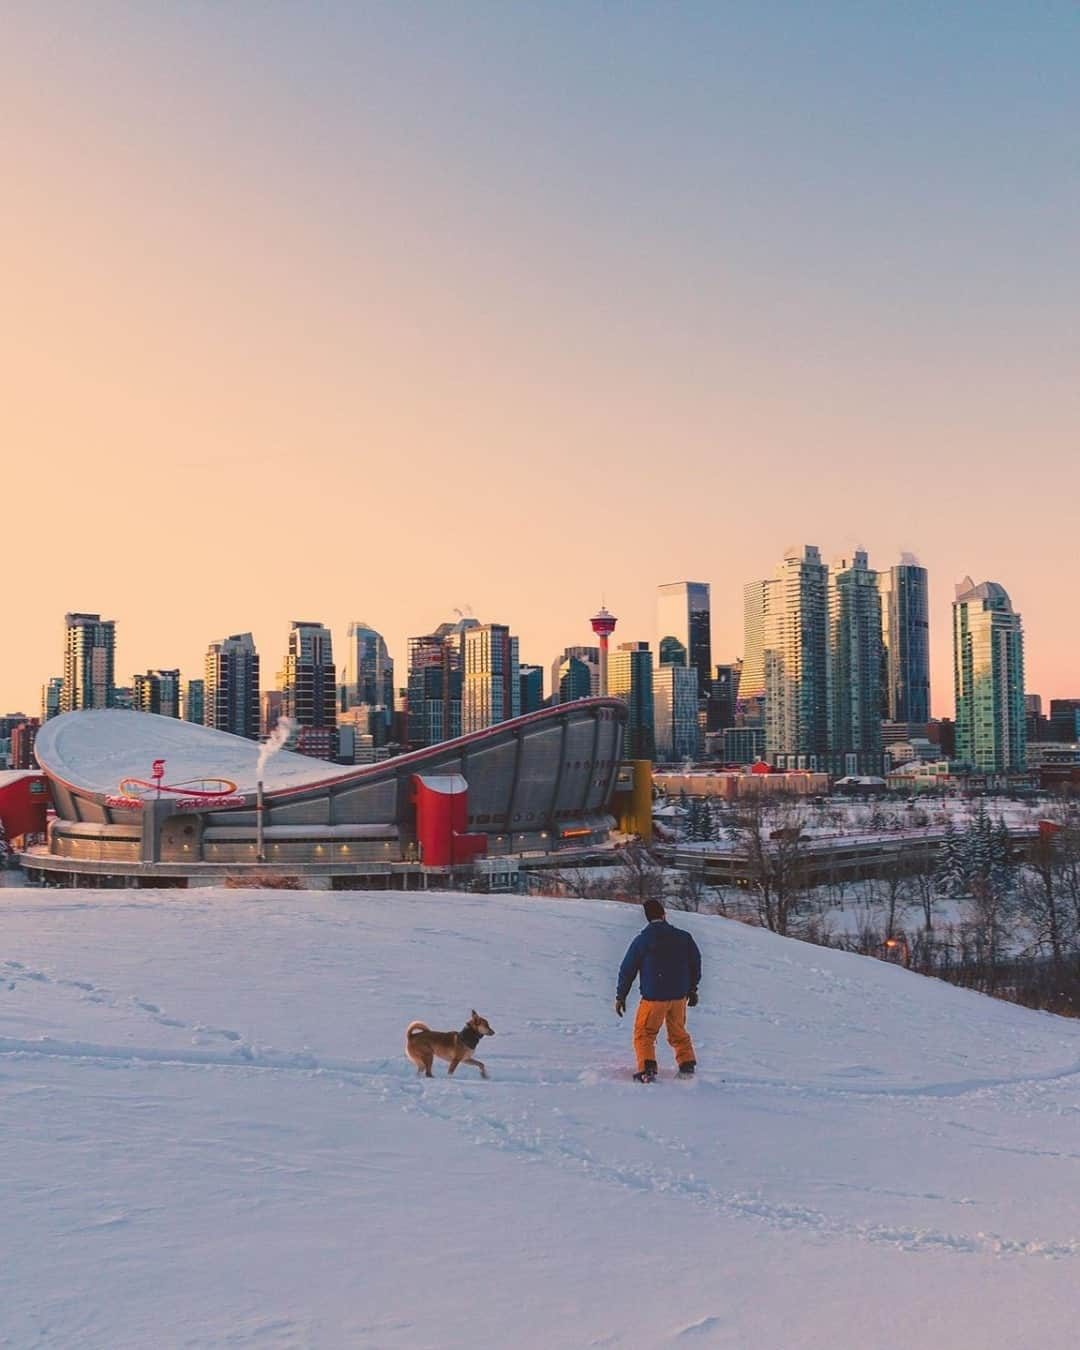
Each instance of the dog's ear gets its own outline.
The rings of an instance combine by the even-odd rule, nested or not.
[[[473,1019],[479,1020],[479,1015],[475,1009],[471,1009],[471,1015]]]

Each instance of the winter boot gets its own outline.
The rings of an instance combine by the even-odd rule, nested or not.
[[[658,1074],[658,1068],[656,1060],[645,1060],[643,1070],[634,1074],[634,1081],[645,1083],[651,1083],[655,1081]]]
[[[695,1074],[696,1068],[696,1062],[692,1060],[681,1063],[678,1067],[678,1072],[681,1077],[691,1077]]]

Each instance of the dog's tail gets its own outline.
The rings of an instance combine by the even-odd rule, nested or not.
[[[412,1021],[406,1029],[406,1041],[417,1031],[429,1031],[430,1029],[426,1024],[421,1021]]]

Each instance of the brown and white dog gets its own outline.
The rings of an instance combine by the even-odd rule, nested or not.
[[[432,1030],[421,1021],[414,1021],[406,1028],[405,1053],[418,1071],[428,1077],[433,1077],[432,1068],[435,1056],[449,1062],[448,1074],[452,1075],[460,1063],[465,1062],[478,1068],[482,1077],[487,1078],[485,1065],[472,1055],[483,1036],[495,1035],[486,1018],[479,1015],[474,1008],[463,1030],[446,1032]]]

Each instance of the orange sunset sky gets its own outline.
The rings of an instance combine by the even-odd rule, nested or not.
[[[620,618],[616,639],[653,638],[656,583],[688,578],[712,583],[714,660],[740,655],[742,583],[770,572],[788,544],[819,543],[826,558],[862,545],[882,568],[909,549],[930,569],[934,714],[952,716],[950,598],[964,574],[1001,581],[1024,617],[1029,691],[1080,697],[1077,516],[1080,347],[1080,14],[1073,5],[896,6],[553,3],[25,3],[0,3],[4,165],[0,544],[8,606],[0,652],[0,710],[38,711],[40,683],[61,670],[63,612],[93,610],[118,621],[118,683],[153,665],[199,675],[207,642],[250,628],[271,682],[294,617],[330,623],[343,651],[347,622],[364,619],[387,635],[403,684],[405,640],[467,607],[520,633],[522,660],[548,665],[564,644],[588,641],[587,619],[603,599]]]

